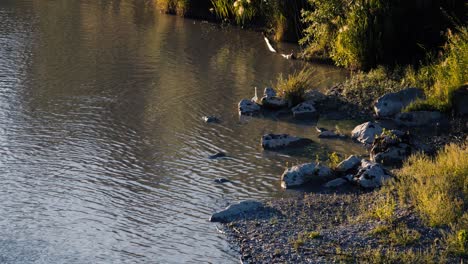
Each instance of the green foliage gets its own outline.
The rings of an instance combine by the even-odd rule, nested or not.
[[[285,79],[281,73],[277,79],[276,88],[279,92],[279,95],[288,101],[291,105],[295,105],[300,103],[305,100],[305,92],[310,88],[310,84],[312,79],[313,71],[309,68],[303,68],[301,71],[297,71],[292,74],[288,75]]]
[[[305,243],[309,240],[319,239],[322,238],[320,232],[315,231],[312,231],[308,232],[300,233],[297,238],[298,239],[293,240],[292,243],[293,248],[297,251],[302,247],[303,247]]]
[[[329,156],[329,166],[332,168],[336,168],[337,166],[341,161],[340,157],[339,156],[336,152],[332,152]]]
[[[340,86],[343,90],[343,95],[352,102],[359,105],[364,108],[372,106],[374,101],[381,96],[387,93],[394,92],[401,90],[408,86],[408,82],[403,77],[403,70],[397,69],[391,71],[384,67],[380,66],[375,69],[365,72],[360,71],[352,74],[344,83],[340,84]]]
[[[411,203],[427,222],[430,226],[438,226],[456,223],[465,211],[468,204],[468,158],[468,150],[466,146],[448,145],[443,150],[439,151],[437,156],[433,159],[422,154],[417,154],[410,157],[398,174],[399,181],[394,184],[402,200]]]
[[[447,245],[447,250],[451,253],[457,255],[457,256],[468,257],[468,213],[465,212],[463,216],[462,216],[457,224],[451,226],[451,230],[445,237],[445,241]]]
[[[303,22],[309,25],[304,30],[304,36],[299,42],[299,44],[307,46],[304,52],[305,57],[318,56],[329,56],[331,52],[331,48],[330,43],[332,43],[336,37],[339,28],[342,22],[347,4],[347,1],[339,0],[308,0],[312,6],[312,10],[302,10],[302,14]]]
[[[445,112],[450,110],[453,91],[468,83],[468,31],[467,27],[460,27],[457,34],[452,34],[449,30],[448,41],[444,49],[445,53],[441,59],[433,64],[423,68],[418,72],[409,72],[407,78],[412,81],[417,85],[423,86],[426,90],[427,99],[414,102],[405,111],[426,110],[437,110]]]
[[[370,213],[370,217],[375,219],[389,223],[393,222],[395,217],[394,215],[396,206],[396,202],[394,198],[391,194],[392,193],[383,193],[382,191],[383,195],[381,197],[377,198],[373,206],[369,212]]]

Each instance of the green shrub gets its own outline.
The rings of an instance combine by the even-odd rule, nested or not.
[[[276,88],[278,92],[279,90],[279,95],[288,101],[291,105],[295,105],[300,103],[305,100],[305,92],[311,88],[310,85],[314,71],[309,68],[303,68],[301,71],[297,71],[292,74],[288,75],[285,79],[281,73],[277,79]]]
[[[417,85],[423,86],[426,90],[427,100],[417,101],[409,106],[405,111],[426,110],[431,110],[448,111],[451,107],[452,95],[455,90],[468,83],[468,31],[467,27],[460,27],[457,34],[453,34],[449,31],[447,44],[444,48],[445,53],[441,60],[431,65],[422,68],[419,72],[408,74],[408,79],[410,79]]]

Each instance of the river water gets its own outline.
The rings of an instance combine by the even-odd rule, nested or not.
[[[302,62],[286,60],[268,51],[259,33],[158,14],[150,3],[145,1],[75,0],[59,1],[37,0],[0,0],[0,263],[238,263],[237,253],[216,230],[216,225],[208,222],[210,214],[232,202],[247,199],[263,199],[296,195],[298,191],[283,191],[280,187],[279,177],[286,165],[311,160],[332,150],[344,155],[361,151],[360,147],[347,141],[318,140],[312,125],[267,118],[239,120],[236,105],[240,99],[253,97],[253,86],[263,87],[274,82],[279,73],[287,74],[301,67]],[[283,153],[263,152],[260,147],[260,136],[267,132],[289,133],[314,139],[317,143],[301,153]],[[312,65],[317,73],[317,86],[324,87],[344,78],[345,73],[332,67]],[[221,124],[205,124],[200,118],[207,114],[220,116]],[[229,153],[228,159],[211,160],[206,157],[220,151]],[[221,177],[228,178],[233,183],[215,184],[212,180]],[[354,122],[339,122],[341,130],[348,131]],[[338,123],[330,120],[320,120],[320,125],[332,127]]]

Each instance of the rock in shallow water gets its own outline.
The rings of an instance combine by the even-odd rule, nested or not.
[[[203,122],[210,123],[219,123],[220,121],[220,119],[218,117],[214,116],[204,116],[201,118],[205,121]]]
[[[393,116],[398,113],[412,102],[418,99],[424,98],[424,93],[422,89],[416,88],[408,88],[398,92],[386,94],[379,98],[376,102],[374,106],[374,111],[378,117],[389,117]]]
[[[252,115],[258,113],[260,110],[261,109],[259,105],[252,101],[247,99],[242,99],[239,103],[238,105],[239,115]]]
[[[308,182],[316,180],[319,181],[325,181],[331,177],[332,173],[331,169],[327,167],[320,164],[314,163],[307,163],[303,164],[297,165],[285,170],[281,177],[281,186],[284,188],[298,187]]]
[[[242,216],[248,213],[253,212],[264,207],[262,203],[257,201],[251,200],[246,200],[248,201],[244,201],[228,206],[226,209],[219,212],[215,213],[210,217],[210,221],[212,222],[216,222],[227,223],[232,221],[237,218]]]
[[[299,104],[291,109],[293,113],[294,118],[299,119],[314,119],[318,118],[319,115],[313,104],[313,102],[304,102]]]
[[[227,156],[226,153],[222,152],[219,152],[213,155],[211,155],[210,154],[209,159],[213,159],[222,158]]]
[[[373,122],[367,122],[362,124],[355,127],[352,132],[352,138],[357,140],[362,143],[367,144],[372,144],[376,136],[380,135],[382,133],[383,129],[381,126]]]
[[[268,150],[275,150],[288,147],[299,147],[313,143],[313,141],[309,139],[292,136],[291,136],[287,134],[267,134],[263,136],[262,135],[261,144],[263,149]]]

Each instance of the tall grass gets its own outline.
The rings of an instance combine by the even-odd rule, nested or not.
[[[439,151],[435,159],[422,154],[418,154],[411,157],[409,159],[398,173],[398,181],[396,185],[399,195],[402,200],[411,203],[426,221],[430,226],[439,226],[457,223],[468,207],[468,150],[466,144],[461,146],[451,144]]]
[[[313,75],[314,71],[312,69],[305,67],[301,71],[297,71],[285,77],[281,74],[279,76],[276,84],[276,88],[279,92],[279,95],[288,101],[290,105],[295,105],[300,103],[305,100],[305,92],[311,88],[310,85]]]
[[[409,106],[406,111],[417,110],[432,110],[447,111],[451,109],[452,96],[453,92],[462,86],[468,84],[468,31],[467,27],[459,27],[454,35],[449,30],[447,43],[444,48],[444,56],[433,64],[422,68],[420,71],[407,73],[407,78],[416,84],[424,87],[426,91],[427,99],[423,101],[418,101]]]

